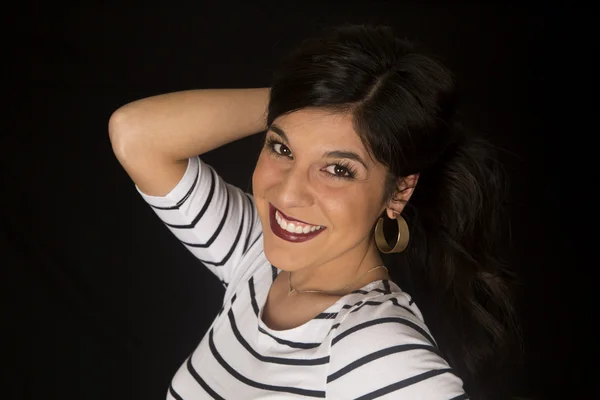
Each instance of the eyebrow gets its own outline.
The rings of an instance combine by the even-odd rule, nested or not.
[[[366,164],[363,160],[357,153],[350,151],[332,151],[325,153],[325,156],[333,158],[337,158],[350,159],[355,161],[358,162],[364,166],[364,168],[368,170],[368,168]]]
[[[351,151],[335,150],[337,151],[331,151],[324,154],[325,157],[349,159],[360,163],[368,170],[367,166],[363,159],[356,153]],[[287,142],[290,143],[283,129],[281,129],[278,125],[273,124],[267,129],[272,131],[281,137]]]
[[[271,124],[268,130],[270,130],[274,132],[288,142],[290,142],[289,141],[286,134],[285,133],[280,127],[274,124]]]

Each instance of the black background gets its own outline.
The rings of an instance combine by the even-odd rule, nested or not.
[[[526,349],[520,366],[513,369],[515,394],[547,399],[581,382],[580,370],[572,361],[572,332],[577,323],[561,289],[564,278],[560,258],[570,239],[556,233],[560,214],[556,160],[565,157],[556,104],[573,101],[560,95],[562,67],[573,52],[573,41],[562,34],[573,15],[585,15],[585,10],[473,2],[455,4],[381,1],[329,2],[249,2],[235,1],[133,6],[117,5],[93,6],[21,3],[5,26],[6,83],[4,113],[7,117],[1,144],[2,189],[0,220],[0,243],[3,253],[3,317],[9,338],[3,347],[7,381],[1,389],[17,399],[164,399],[171,376],[200,340],[219,309],[223,291],[218,282],[177,242],[140,197],[113,155],[107,133],[107,122],[114,109],[135,99],[164,92],[194,88],[268,87],[275,62],[298,41],[327,25],[348,22],[391,24],[400,35],[423,43],[456,73],[461,94],[461,108],[468,125],[490,135],[501,149],[511,181],[512,260],[522,279],[518,303]],[[227,181],[249,190],[251,174],[260,144],[256,136],[208,153],[205,157]]]

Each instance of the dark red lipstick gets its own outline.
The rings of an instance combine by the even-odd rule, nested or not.
[[[275,235],[284,240],[297,243],[307,241],[315,237],[324,231],[327,228],[323,228],[307,233],[292,233],[285,230],[279,225],[277,221],[275,216],[275,212],[278,211],[273,205],[269,203],[270,225],[272,231]],[[287,216],[280,211],[279,212],[286,220],[291,222],[295,221],[300,222],[304,222]]]

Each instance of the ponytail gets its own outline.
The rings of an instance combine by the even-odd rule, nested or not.
[[[496,159],[494,150],[488,142],[480,138],[467,138],[450,146],[434,166],[421,174],[413,195],[403,212],[411,230],[411,241],[405,252],[385,257],[397,267],[390,269],[391,277],[413,296],[423,313],[426,323],[436,338],[445,357],[465,382],[465,386],[472,395],[481,387],[490,386],[484,375],[497,373],[488,368],[491,360],[498,366],[498,355],[505,354],[516,326],[510,283],[513,278],[502,258],[506,250],[503,243],[508,227],[505,211],[507,188],[502,168]]]

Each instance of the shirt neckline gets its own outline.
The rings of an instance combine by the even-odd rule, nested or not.
[[[314,318],[308,321],[303,324],[293,328],[282,330],[276,330],[269,327],[264,322],[262,318],[264,306],[267,298],[269,289],[267,289],[264,299],[261,300],[258,316],[258,324],[260,328],[268,333],[283,339],[288,339],[297,338],[297,334],[307,329],[308,326],[314,323],[318,319]],[[352,292],[345,295],[340,298],[334,303],[319,314],[334,313],[339,312],[346,303],[349,296],[355,295],[360,291],[370,292],[381,285],[382,287],[385,281],[391,282],[390,280],[384,279],[373,281]],[[282,270],[277,269],[277,276]],[[319,320],[321,323],[323,320]]]

